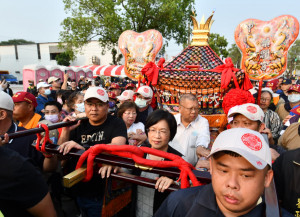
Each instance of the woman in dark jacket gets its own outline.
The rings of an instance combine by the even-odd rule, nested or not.
[[[141,186],[137,186],[136,193],[133,190],[133,198],[132,202],[134,207],[134,211],[137,217],[142,217],[153,216],[153,215],[165,199],[170,193],[165,191],[168,187],[175,182],[173,179],[164,176],[160,176],[156,174],[145,172],[138,171],[134,171],[133,173],[142,177],[154,179],[157,179],[155,189],[153,189]],[[156,149],[181,156],[183,155],[168,145],[168,144],[174,137],[177,130],[177,124],[175,119],[173,115],[166,111],[162,110],[156,110],[149,115],[146,121],[145,127],[145,131],[148,137],[149,144],[142,145]],[[159,160],[163,161],[166,159],[149,154],[145,154],[145,159],[155,160]]]

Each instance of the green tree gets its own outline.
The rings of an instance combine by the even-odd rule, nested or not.
[[[187,41],[188,35],[187,22],[191,22],[190,18],[194,5],[194,0],[173,0],[171,1],[161,0],[77,0],[63,0],[65,7],[65,11],[71,15],[62,21],[62,25],[64,30],[60,32],[60,39],[63,44],[71,47],[80,48],[91,40],[95,39],[99,40],[101,47],[110,49],[116,46],[121,33],[126,30],[132,30],[138,32],[142,32],[151,29],[155,29],[161,32],[165,40],[174,39],[178,44],[182,44]]]
[[[122,54],[117,54],[117,50],[114,48],[113,47],[111,51],[112,55],[112,65],[118,65],[122,64],[120,62],[123,56]]]
[[[288,70],[288,77],[290,77],[292,72],[295,70],[300,70],[300,58],[299,60],[300,54],[300,39],[296,40],[291,48],[289,49],[288,54],[287,68]]]
[[[231,57],[233,64],[238,68],[240,68],[241,60],[242,56],[241,53],[236,44],[232,44],[228,51],[229,52],[228,56]]]
[[[32,41],[28,41],[23,39],[13,39],[6,41],[2,41],[1,40],[0,45],[18,45],[28,44],[32,44],[36,43]]]
[[[228,43],[225,37],[220,35],[216,33],[211,33],[209,37],[209,41],[208,42],[210,47],[222,58],[226,58],[228,55],[228,50],[227,52],[226,48],[228,44]]]
[[[68,50],[64,52],[59,54],[55,57],[55,61],[56,60],[58,65],[69,66],[70,66],[70,61],[73,60],[74,60],[75,56],[73,52],[69,50]]]

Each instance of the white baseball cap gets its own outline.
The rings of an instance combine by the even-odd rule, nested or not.
[[[271,154],[269,146],[264,139],[260,133],[249,129],[243,128],[234,128],[224,131],[219,134],[214,143],[211,150],[209,157],[218,152],[223,151],[231,151],[236,153],[242,156],[248,161],[256,168],[260,170],[265,168],[267,164],[271,167],[272,163]]]
[[[230,118],[237,114],[241,114],[253,121],[259,121],[263,122],[264,117],[264,113],[262,109],[257,105],[252,103],[245,103],[247,104],[238,105],[231,108],[228,113],[228,118],[230,121]]]
[[[51,85],[45,82],[39,82],[37,85],[37,90],[42,87],[50,87]]]
[[[53,76],[49,78],[48,79],[48,84],[50,84],[55,81],[59,80],[61,79],[54,76]]]
[[[129,100],[129,99],[133,100],[133,98],[134,92],[131,90],[125,90],[125,92],[124,90],[120,96],[117,96],[117,97],[120,101]]]
[[[107,102],[109,99],[108,95],[105,89],[101,87],[89,87],[86,92],[84,96],[84,101],[86,101],[88,99],[92,98],[96,98],[103,102]]]
[[[153,97],[153,93],[152,89],[148,86],[143,86],[139,88],[135,94],[139,94],[146,98],[151,98]]]
[[[12,97],[8,94],[3,91],[0,91],[0,108],[5,109],[11,111],[13,111],[14,105],[14,103]]]

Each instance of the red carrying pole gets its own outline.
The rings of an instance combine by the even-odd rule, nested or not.
[[[259,86],[257,100],[257,105],[260,105],[261,94],[262,90],[263,79],[260,79],[259,82]]]

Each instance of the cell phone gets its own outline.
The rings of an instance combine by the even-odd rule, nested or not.
[[[67,70],[65,70],[64,73],[67,74]]]

